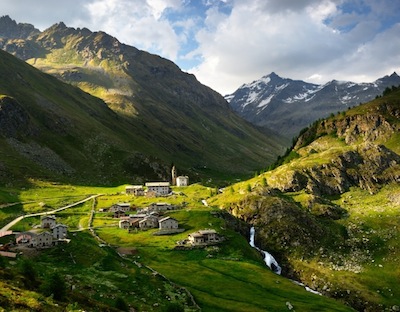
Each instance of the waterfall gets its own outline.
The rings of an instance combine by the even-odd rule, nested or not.
[[[250,246],[257,249],[264,257],[264,261],[267,266],[275,273],[279,275],[281,274],[281,268],[275,259],[271,254],[266,251],[260,249],[256,246],[255,245],[254,238],[255,240],[255,228],[253,227],[251,227],[250,232],[250,243],[249,241]]]
[[[254,239],[255,241],[255,229],[253,225],[250,230],[250,240],[249,242],[250,246],[256,249],[261,253],[263,254],[265,264],[275,273],[279,275],[281,274],[281,268],[277,262],[271,254],[258,248],[255,244]],[[321,293],[310,288],[302,283],[292,280],[290,280],[294,283],[305,288],[307,291],[318,295],[322,295]]]

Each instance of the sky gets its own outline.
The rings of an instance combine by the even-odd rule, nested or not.
[[[396,71],[400,74],[400,0],[70,0],[66,1],[46,0],[0,0],[0,16],[8,15],[19,23],[30,23],[42,31],[54,24],[63,21],[68,27],[81,28],[86,27],[93,31],[104,31],[115,37],[121,42],[161,56],[174,62],[184,71],[194,74],[200,82],[224,95],[232,93],[242,85],[274,72],[282,77],[322,84],[334,79],[358,82],[370,82]]]

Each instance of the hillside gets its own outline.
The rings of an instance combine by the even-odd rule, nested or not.
[[[282,145],[277,138],[256,128],[233,113],[222,96],[198,82],[194,76],[183,72],[173,63],[160,57],[120,43],[117,39],[102,32],[92,32],[87,29],[68,28],[62,23],[57,24],[42,32],[24,24],[18,24],[7,16],[0,19],[1,32],[0,46],[4,49],[38,68],[103,100],[110,109],[108,114],[114,116],[113,127],[122,129],[125,134],[115,133],[119,140],[101,140],[102,131],[95,131],[98,135],[96,144],[121,141],[127,147],[114,153],[120,156],[113,163],[125,163],[125,168],[141,167],[141,162],[148,163],[147,168],[133,169],[141,171],[139,176],[148,171],[152,172],[156,171],[160,178],[169,174],[164,168],[174,162],[182,171],[190,172],[195,176],[205,171],[213,177],[218,177],[235,174],[245,175],[264,167],[282,152]],[[112,144],[107,144],[106,150],[114,150]],[[6,90],[2,94],[17,97]]]
[[[388,94],[373,101],[356,107],[324,120],[315,122],[312,126],[302,132],[293,147],[281,161],[281,165],[251,180],[233,185],[211,202],[235,216],[255,226],[258,234],[256,241],[264,249],[273,254],[283,268],[283,275],[298,279],[327,296],[337,299],[350,305],[358,311],[396,311],[399,307],[400,288],[398,284],[400,257],[400,222],[398,209],[400,201],[400,90],[396,88]]]
[[[214,207],[204,206],[201,201],[214,195],[212,189],[196,184],[181,188],[173,187],[174,194],[161,200],[177,208],[163,213],[163,217],[170,216],[179,222],[179,227],[184,232],[166,235],[156,235],[158,228],[141,229],[136,228],[124,229],[118,226],[120,220],[107,210],[112,204],[124,202],[131,204],[132,210],[129,214],[135,214],[137,209],[147,207],[159,199],[142,196],[128,196],[123,193],[124,187],[87,187],[38,182],[33,187],[25,189],[0,188],[0,203],[24,202],[0,209],[0,228],[19,215],[41,212],[45,213],[88,197],[88,201],[56,213],[56,221],[68,226],[68,243],[40,249],[19,246],[10,248],[12,252],[23,252],[14,259],[0,258],[0,305],[7,311],[52,311],[56,309],[70,311],[133,311],[160,311],[213,312],[252,311],[256,312],[293,310],[300,311],[353,311],[349,308],[331,299],[313,294],[289,280],[273,273],[266,267],[259,252],[250,246],[247,238],[249,226]],[[219,244],[178,248],[177,242],[187,239],[189,234],[206,228],[215,229],[222,238]],[[38,231],[37,227],[41,222],[40,216],[30,216],[13,225],[11,229],[16,232]],[[0,237],[0,244],[10,243],[11,236]],[[56,276],[63,281],[58,283],[54,282]],[[95,199],[88,194],[100,194]]]
[[[396,73],[381,78],[371,83],[357,83],[333,80],[323,85],[312,84],[299,80],[294,80],[286,78],[282,78],[275,73],[271,73],[251,83],[245,84],[232,94],[225,97],[229,102],[233,110],[247,120],[258,126],[265,126],[290,139],[298,134],[300,130],[321,118],[325,118],[332,114],[369,101],[382,94],[386,88],[400,85],[400,78]]]

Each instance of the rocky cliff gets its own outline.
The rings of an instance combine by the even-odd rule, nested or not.
[[[398,201],[400,197],[400,91],[396,87],[390,94],[315,123],[303,131],[278,167],[248,181],[234,185],[214,200],[214,204],[256,227],[256,244],[271,253],[282,266],[284,275],[301,280],[310,287],[326,295],[345,302],[359,311],[395,311],[398,307],[395,296],[400,296],[400,289],[392,276],[398,276],[392,271],[399,263],[400,220],[398,216]]]

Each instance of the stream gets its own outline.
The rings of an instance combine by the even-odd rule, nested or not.
[[[258,250],[264,257],[264,261],[267,266],[275,273],[279,275],[280,275],[282,270],[281,268],[275,259],[271,254],[266,251],[262,250],[256,246],[254,241],[255,239],[255,229],[253,225],[250,230],[250,240],[249,242],[250,246]],[[305,288],[307,291],[318,295],[322,295],[321,293],[312,289],[300,282],[299,282],[292,280],[290,280],[294,283]]]
[[[250,246],[257,249],[264,257],[264,261],[269,268],[275,273],[279,275],[281,274],[281,268],[273,256],[269,253],[265,251],[260,249],[256,246],[255,245],[254,241],[255,237],[255,228],[253,227],[251,227],[250,232],[250,243],[249,241]]]

